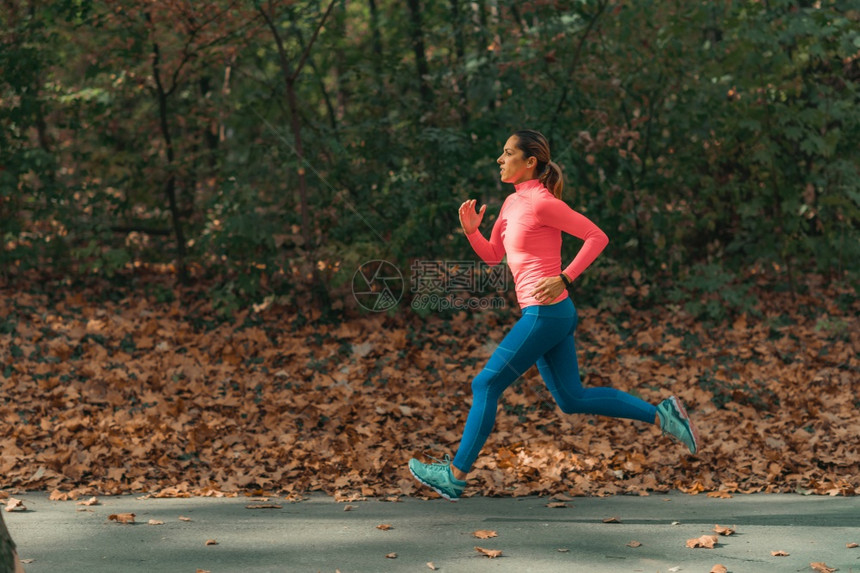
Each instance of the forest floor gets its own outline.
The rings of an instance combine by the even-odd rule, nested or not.
[[[341,321],[298,315],[290,307],[267,304],[220,319],[201,287],[164,302],[155,288],[118,289],[103,283],[89,288],[2,288],[0,300],[0,487],[8,491],[43,490],[60,499],[95,494],[147,493],[159,497],[244,493],[296,496],[319,490],[342,500],[373,496],[427,495],[409,475],[405,465],[409,457],[454,452],[471,402],[470,383],[519,314],[515,309],[421,315],[407,309],[388,314],[345,312]],[[676,305],[637,308],[625,301],[610,309],[579,308],[578,352],[585,385],[611,385],[655,403],[674,393],[684,401],[702,436],[703,448],[694,456],[650,424],[560,412],[534,367],[503,395],[495,428],[477,463],[466,495],[504,496],[641,494],[676,490],[719,497],[738,492],[795,492],[851,496],[860,490],[860,428],[858,386],[860,379],[860,305],[854,293],[812,277],[801,295],[760,289],[756,309],[718,323],[701,321]]]

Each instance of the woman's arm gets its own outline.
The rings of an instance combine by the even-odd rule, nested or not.
[[[460,221],[467,238],[477,255],[488,265],[494,266],[500,263],[504,257],[505,251],[501,235],[504,227],[502,212],[496,221],[491,232],[489,241],[480,233],[479,226],[486,209],[486,205],[482,206],[479,212],[475,210],[476,200],[468,200],[461,205],[459,212]]]
[[[609,241],[608,237],[598,226],[585,216],[575,211],[562,201],[554,198],[550,198],[535,205],[535,210],[538,220],[542,224],[557,228],[566,233],[581,238],[585,242],[573,260],[562,272],[573,282],[597,258],[607,245]]]

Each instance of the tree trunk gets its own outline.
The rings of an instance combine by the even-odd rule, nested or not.
[[[173,143],[169,127],[168,116],[168,95],[161,80],[160,65],[160,49],[158,43],[153,42],[153,73],[156,86],[156,94],[159,106],[160,131],[165,143],[167,163],[167,180],[165,184],[165,190],[172,218],[174,235],[177,243],[177,270],[179,281],[184,284],[189,280],[185,263],[186,254],[184,234],[181,215],[177,200],[176,187],[175,158]]]
[[[420,0],[408,0],[408,5],[410,12],[412,42],[416,63],[416,68],[418,76],[422,103],[424,111],[429,110],[433,102],[433,94],[430,86],[428,82],[429,72],[429,65],[426,57],[423,34],[423,26],[421,16],[421,11]]]
[[[24,573],[24,570],[17,555],[14,541],[12,539],[3,519],[2,514],[0,514],[0,573]]]

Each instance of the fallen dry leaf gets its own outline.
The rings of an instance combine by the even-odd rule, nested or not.
[[[386,556],[385,557],[389,559],[396,559],[398,555],[394,552],[393,552],[386,554]]]
[[[196,573],[211,573],[211,571],[202,569],[197,568]]]
[[[121,524],[135,524],[135,513],[120,513],[118,514],[112,514],[108,516],[108,521],[115,521]]]
[[[716,524],[713,531],[720,535],[727,536],[731,535],[735,533],[735,529],[721,526]]]
[[[628,543],[626,545],[633,548],[637,548],[641,546],[642,545],[641,542],[635,541],[631,541]]]
[[[277,504],[252,504],[246,505],[246,509],[280,509],[283,507]]]
[[[726,567],[721,564],[717,564],[712,567],[712,568],[709,573],[727,573],[728,571]]]
[[[349,505],[345,505],[343,511],[348,512],[348,511],[352,511],[357,508],[354,507],[356,506]]]
[[[214,539],[208,539],[205,541],[205,545],[209,546],[210,545],[216,545],[219,543]]]
[[[846,544],[846,548],[856,548],[859,546],[858,543],[852,542],[850,542]]]
[[[787,552],[782,550],[779,550],[775,551],[771,551],[771,555],[774,556],[787,556],[791,555]]]
[[[706,548],[713,549],[717,542],[719,537],[712,535],[703,535],[700,537],[687,540],[686,545],[689,548]]]
[[[93,506],[100,505],[100,503],[96,496],[92,496],[89,500],[76,502],[76,505],[85,506]]]
[[[557,552],[563,553],[567,553],[570,552],[570,549],[564,548],[559,548],[558,547]]]
[[[179,515],[178,520],[185,522],[190,522],[193,520],[189,517],[184,516],[180,516]]]
[[[66,501],[70,499],[70,497],[68,493],[56,489],[51,492],[49,499],[51,501]]]
[[[486,539],[496,537],[498,536],[496,531],[488,530],[477,530],[473,532],[473,536],[480,539]]]
[[[4,509],[8,512],[14,512],[25,511],[27,509],[22,500],[12,497],[10,497]]]
[[[148,525],[164,525],[164,522],[160,520],[153,519],[149,519],[148,521]]]
[[[475,550],[484,555],[490,558],[496,558],[502,555],[502,550],[493,550],[479,547],[475,545]]]
[[[717,498],[728,499],[733,497],[732,494],[724,491],[713,491],[707,493],[707,497],[712,498]]]
[[[392,529],[392,525],[388,524],[381,524],[376,526],[376,528],[380,530],[387,531]]]
[[[809,564],[813,570],[819,573],[834,573],[838,569],[828,567],[824,562],[813,562]]]
[[[550,502],[546,504],[547,509],[548,508],[565,508],[569,506],[564,502],[560,501],[558,502]]]
[[[428,568],[435,571],[437,568],[433,562],[429,562],[426,564]]]
[[[620,517],[614,516],[612,517],[605,518],[601,521],[603,521],[603,523],[622,523]]]

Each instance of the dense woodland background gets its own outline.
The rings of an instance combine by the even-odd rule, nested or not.
[[[408,277],[416,261],[471,261],[476,258],[460,232],[455,208],[468,197],[489,204],[485,233],[510,188],[499,183],[495,161],[508,134],[521,127],[543,130],[565,172],[565,200],[608,232],[611,245],[572,288],[583,317],[580,348],[587,382],[612,384],[654,400],[674,391],[690,403],[710,443],[699,460],[679,462],[675,449],[651,450],[655,437],[636,425],[562,420],[533,372],[510,394],[483,466],[481,491],[494,494],[551,492],[608,493],[678,487],[690,491],[803,491],[851,493],[860,485],[856,439],[860,193],[860,9],[850,1],[405,0],[158,1],[5,0],[0,5],[0,372],[3,382],[0,470],[6,486],[181,493],[247,488],[409,493],[411,481],[398,473],[409,454],[454,446],[467,409],[469,376],[475,374],[517,314],[509,287],[506,309],[467,313],[412,310],[408,298],[385,313],[364,312],[350,293],[357,268],[367,261],[388,260]],[[565,258],[573,257],[580,242],[566,239]]]

